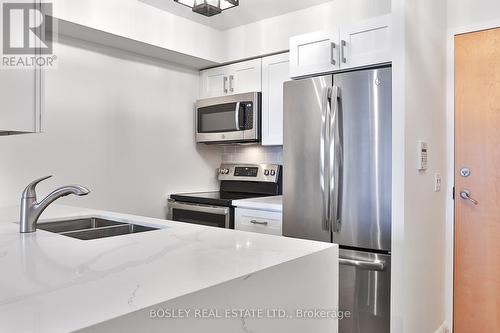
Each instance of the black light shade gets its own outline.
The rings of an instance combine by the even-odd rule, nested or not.
[[[219,14],[224,10],[229,9],[235,7],[239,5],[239,0],[174,0],[174,1],[189,7],[195,12],[208,17]]]

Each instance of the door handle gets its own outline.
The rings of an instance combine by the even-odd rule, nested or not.
[[[336,64],[335,55],[335,51],[337,46],[335,42],[332,42],[331,45],[331,64],[335,66]]]
[[[342,40],[341,43],[341,59],[343,63],[347,63],[347,59],[345,55],[345,49],[347,45],[347,42],[344,40]]]
[[[269,224],[267,221],[263,221],[251,220],[250,223],[257,225],[261,225],[266,226]]]
[[[228,84],[228,78],[229,77],[225,76],[223,78],[223,85],[224,93],[228,93],[227,82]]]
[[[340,232],[341,218],[342,192],[341,188],[342,184],[343,147],[343,142],[341,126],[342,126],[342,120],[340,102],[340,88],[333,85],[331,97],[331,105],[329,136],[330,134],[329,146],[330,144],[329,159],[330,166],[329,173],[330,181],[329,185],[330,195],[330,220],[333,232]]]
[[[476,200],[471,197],[471,193],[470,190],[466,189],[465,189],[460,192],[460,197],[465,200],[467,200],[471,202],[475,205],[477,205],[479,204],[477,200]]]
[[[241,130],[240,129],[240,102],[238,102],[236,103],[235,116],[235,126],[237,131]]]
[[[230,92],[234,92],[233,81],[234,83],[234,77],[235,76],[231,75],[229,77],[229,88]]]
[[[329,120],[331,109],[330,97],[332,92],[332,87],[326,87],[323,89],[322,114],[321,137],[321,148],[320,152],[321,168],[320,170],[323,199],[323,230],[331,232],[330,209],[330,187],[329,157],[329,142],[330,138],[329,129]]]
[[[375,271],[384,271],[385,267],[384,263],[380,261],[367,261],[348,259],[339,258],[339,264],[341,265],[352,266],[357,268],[370,270]]]

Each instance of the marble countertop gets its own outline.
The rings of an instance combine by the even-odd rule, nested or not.
[[[261,210],[271,211],[282,212],[282,196],[274,196],[270,197],[266,197],[237,200],[233,201],[233,205],[237,207]]]
[[[48,332],[52,333],[73,331],[99,323],[265,269],[292,260],[328,249],[334,245],[330,244],[215,228],[95,210],[54,205],[43,214],[39,222],[44,222],[77,217],[99,217],[113,220],[160,227],[157,231],[86,241],[71,238],[39,230],[31,234],[19,234],[18,207],[0,209],[0,332]]]

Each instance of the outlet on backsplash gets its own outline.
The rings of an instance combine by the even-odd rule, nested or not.
[[[225,163],[253,163],[258,164],[262,163],[275,164],[283,165],[283,148],[278,146],[274,147],[252,146],[243,146],[239,147],[231,146],[224,147],[222,162]]]

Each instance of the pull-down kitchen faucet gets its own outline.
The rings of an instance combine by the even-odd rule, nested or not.
[[[20,233],[30,233],[36,231],[38,219],[42,213],[51,203],[60,198],[71,194],[79,196],[83,196],[89,194],[90,190],[82,186],[74,185],[62,187],[55,190],[39,203],[37,202],[36,193],[36,184],[53,176],[47,176],[34,181],[27,186],[23,192],[21,202],[20,229]]]

